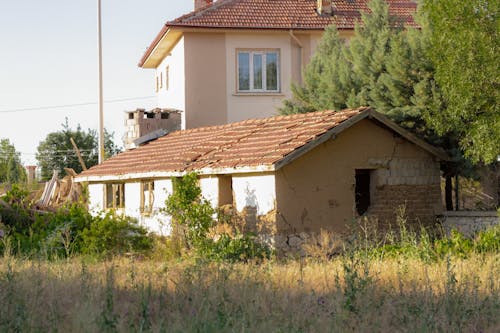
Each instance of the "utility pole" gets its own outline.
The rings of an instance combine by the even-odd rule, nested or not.
[[[98,10],[98,87],[98,98],[99,120],[99,141],[98,139],[99,146],[98,163],[101,164],[104,160],[104,130],[103,101],[103,88],[102,65],[102,44],[101,21],[101,0],[97,0]]]

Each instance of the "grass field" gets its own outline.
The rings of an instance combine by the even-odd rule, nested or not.
[[[166,262],[144,261],[121,258],[105,262],[93,262],[76,258],[57,262],[21,260],[10,257],[0,258],[0,332],[276,332],[500,332],[500,254],[479,255],[475,254],[466,259],[453,258],[429,263],[416,259],[364,259],[352,256],[344,256],[328,261],[299,260],[283,262],[273,261],[242,264],[214,263],[190,260]]]

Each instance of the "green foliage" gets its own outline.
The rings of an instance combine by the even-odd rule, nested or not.
[[[214,217],[216,212],[207,200],[202,197],[201,189],[198,184],[198,177],[196,173],[188,173],[184,177],[174,180],[173,186],[174,190],[172,195],[167,198],[165,212],[171,216],[174,224],[174,239],[170,241],[176,244],[176,238],[182,238],[188,250],[194,249],[199,256],[209,259],[234,261],[243,260],[247,260],[253,258],[268,258],[270,255],[270,250],[265,246],[258,243],[253,235],[247,234],[241,234],[234,237],[227,234],[223,234],[216,240],[209,237],[209,231],[217,222]],[[221,220],[225,220],[225,216],[217,216]]]
[[[18,183],[26,181],[26,172],[21,162],[20,157],[20,153],[16,151],[14,145],[10,143],[9,139],[0,139],[0,183]]]
[[[500,151],[500,122],[499,97],[500,76],[498,64],[500,63],[500,40],[498,36],[500,2],[479,0],[463,1],[455,0],[423,1],[424,22],[428,25],[430,44],[426,54],[435,66],[435,78],[441,89],[447,106],[441,110],[431,110],[427,115],[428,122],[441,134],[458,131],[460,135],[460,143],[467,156],[473,160],[488,163],[495,161]]]
[[[171,216],[175,225],[177,233],[183,234],[187,247],[202,248],[207,241],[207,233],[214,222],[213,217],[215,211],[207,200],[202,197],[196,173],[190,173],[181,178],[174,179],[173,184],[174,193],[167,198],[165,212]]]
[[[111,213],[100,216],[92,216],[82,204],[74,204],[63,207],[53,212],[44,212],[33,210],[27,200],[27,192],[15,185],[0,201],[0,228],[3,232],[2,242],[0,242],[0,253],[7,252],[18,255],[52,258],[68,257],[75,254],[83,253],[99,257],[127,252],[139,252],[151,249],[152,241],[145,229],[137,225],[137,221],[124,217],[116,216]]]
[[[292,86],[294,99],[285,101],[281,112],[285,114],[298,113],[329,109],[338,110],[348,107],[371,106],[390,117],[404,127],[425,136],[432,136],[426,129],[422,114],[430,109],[442,109],[440,93],[434,81],[432,64],[424,55],[428,46],[424,33],[420,30],[409,28],[405,29],[389,15],[387,2],[381,0],[374,0],[369,3],[371,13],[362,14],[362,25],[356,25],[355,34],[348,43],[341,39],[336,26],[331,26],[326,29],[316,52],[304,72],[304,86]]]
[[[81,232],[82,242],[82,253],[103,257],[122,254],[129,252],[143,252],[152,249],[153,242],[151,238],[147,236],[147,230],[143,227],[139,226],[136,219],[124,216],[116,215],[112,212],[108,212],[102,217],[95,217],[93,222]]]
[[[36,157],[39,162],[43,179],[51,179],[53,170],[58,170],[60,174],[64,174],[64,168],[72,168],[79,173],[82,169],[70,140],[72,137],[81,152],[83,160],[88,168],[98,163],[98,139],[96,131],[89,129],[85,131],[81,129],[79,124],[75,130],[70,128],[67,121],[62,126],[62,130],[55,132],[49,133],[43,141],[41,141],[37,149],[37,153]],[[105,152],[108,157],[114,155],[120,151],[113,141],[113,135],[105,131]]]
[[[208,258],[219,260],[225,260],[234,262],[239,261],[244,261],[257,258],[258,259],[270,258],[271,252],[269,248],[257,242],[254,235],[248,234],[240,234],[234,237],[227,234],[223,234],[215,241],[213,241],[211,245],[206,254]]]

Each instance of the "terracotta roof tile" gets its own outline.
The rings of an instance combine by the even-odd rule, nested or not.
[[[321,30],[334,22],[339,29],[353,29],[355,24],[359,20],[361,11],[368,11],[367,0],[333,0],[333,16],[319,15],[316,10],[317,0],[219,0],[210,5],[180,17],[167,23],[167,26],[218,28],[261,29],[306,29]],[[411,25],[416,25],[412,17],[415,12],[417,6],[415,2],[410,0],[387,0],[392,15],[399,17],[402,21]]]
[[[121,153],[90,169],[81,173],[79,177],[104,176],[116,176],[134,173],[167,172],[181,172],[206,168],[230,168],[260,166],[270,166],[279,161],[295,150],[312,141],[344,121],[369,109],[363,108],[346,110],[338,112],[332,111],[325,111],[289,116],[280,116],[255,120],[251,120],[219,126],[205,127],[174,132],[166,135],[148,143],[136,149]]]

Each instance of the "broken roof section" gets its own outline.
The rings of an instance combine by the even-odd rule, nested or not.
[[[277,170],[365,118],[372,119],[443,160],[449,159],[445,153],[421,140],[378,113],[367,107],[338,111],[325,111],[303,114],[249,120],[225,125],[199,128],[174,132],[146,144],[134,150],[123,152],[82,173],[77,177],[77,181],[97,181],[168,177],[180,176],[193,170],[201,174],[226,174],[271,171]]]
[[[317,11],[317,0],[220,0],[166,23],[149,47],[140,61],[138,66],[142,67],[158,44],[170,30],[192,28],[201,29],[236,29],[291,30],[324,30],[329,24],[335,24],[338,29],[354,29],[356,23],[360,20],[361,12],[370,12],[367,5],[369,0],[350,1],[346,0],[332,0],[332,15],[320,15]],[[417,26],[413,18],[416,11],[417,5],[415,1],[407,0],[386,0],[389,5],[389,11],[391,15],[398,18],[400,22],[413,27]],[[175,38],[179,38],[177,34],[172,34]]]

